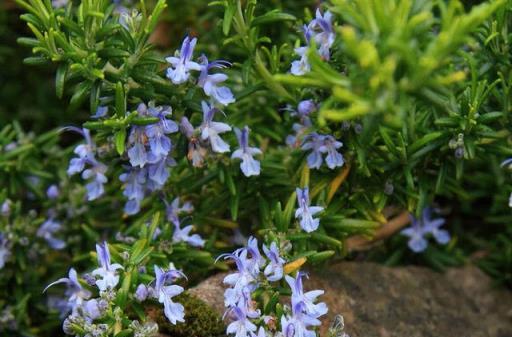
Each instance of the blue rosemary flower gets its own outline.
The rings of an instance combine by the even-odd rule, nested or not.
[[[57,284],[64,283],[67,288],[65,294],[67,297],[67,308],[71,311],[73,315],[77,315],[85,302],[87,300],[91,297],[91,293],[87,290],[83,288],[78,280],[78,276],[76,271],[74,268],[70,268],[67,278],[61,278],[58,280],[49,284],[43,291],[44,292],[49,288]]]
[[[191,213],[194,209],[193,205],[189,202],[184,202],[182,206],[180,206],[180,201],[179,197],[177,197],[169,204],[165,199],[163,200],[166,207],[166,214],[167,220],[172,222],[176,220],[174,219],[179,219],[179,215],[182,213]]]
[[[45,221],[38,229],[36,235],[46,240],[49,246],[54,249],[58,250],[63,249],[66,245],[65,241],[58,239],[53,236],[56,232],[60,231],[62,227],[61,223],[56,221],[52,218]]]
[[[247,125],[241,130],[234,127],[234,131],[237,137],[239,145],[239,149],[235,150],[230,158],[237,158],[242,160],[240,167],[245,176],[260,175],[260,162],[254,159],[253,155],[263,154],[259,148],[253,147],[249,147],[248,140],[249,142],[249,129]]]
[[[323,148],[321,148],[321,151],[327,154],[325,158],[325,162],[330,169],[334,169],[334,168],[344,166],[344,161],[343,156],[336,150],[343,146],[343,144],[335,139],[332,135],[328,135],[324,137],[324,141]]]
[[[8,199],[6,199],[2,204],[0,208],[0,214],[5,217],[7,217],[10,215],[11,211],[11,206],[12,202]]]
[[[172,268],[168,271],[164,271],[159,267],[155,265],[154,267],[155,275],[154,297],[156,297],[160,303],[164,303],[164,313],[167,318],[172,324],[176,324],[178,322],[184,322],[184,308],[182,304],[173,302],[172,298],[180,294],[184,291],[183,287],[176,285],[165,285],[169,282],[171,282],[180,277],[184,277],[183,273]]]
[[[291,315],[282,315],[281,320],[282,334],[286,337],[315,337],[316,333],[312,330],[308,330],[308,328],[321,325],[321,323],[318,318],[326,314],[328,310],[326,304],[322,302],[318,303],[314,303],[318,297],[324,293],[322,290],[315,290],[304,293],[302,283],[302,278],[303,274],[299,272],[295,278],[287,276],[285,278],[292,291],[291,302]]]
[[[207,154],[206,148],[202,145],[200,140],[196,133],[194,128],[186,117],[182,117],[180,125],[180,129],[181,131],[189,141],[187,158],[191,161],[194,167],[202,167],[204,163],[204,160]]]
[[[181,84],[187,81],[190,75],[190,70],[201,71],[201,65],[193,61],[192,62],[192,58],[195,46],[197,42],[197,38],[191,39],[188,35],[182,43],[181,49],[180,53],[176,52],[175,56],[167,57],[166,61],[172,65],[167,69],[167,77],[175,84]]]
[[[319,169],[321,166],[323,161],[322,156],[323,151],[324,153],[324,141],[325,137],[315,132],[313,132],[306,136],[301,148],[303,151],[311,150],[310,154],[307,157],[307,163],[310,168],[315,169]]]
[[[283,276],[283,266],[285,261],[280,255],[279,249],[277,246],[276,242],[272,242],[269,249],[266,245],[263,245],[263,250],[265,254],[270,261],[264,270],[265,275],[269,281],[274,282],[280,280]]]
[[[318,52],[321,57],[325,60],[330,60],[330,49],[334,42],[335,38],[334,31],[332,25],[332,14],[327,10],[323,16],[320,10],[321,9],[317,9],[315,18],[310,24],[310,30],[312,31],[312,35],[318,48]]]
[[[440,244],[446,244],[451,240],[448,231],[439,228],[446,222],[443,218],[433,219],[431,217],[432,209],[428,207],[423,210],[421,219],[419,220],[410,215],[411,221],[411,226],[401,231],[401,234],[409,237],[408,246],[413,252],[418,253],[425,251],[428,246],[428,242],[425,236],[428,234],[432,234],[435,240]]]
[[[319,169],[323,162],[322,154],[327,153],[325,157],[325,162],[330,170],[344,165],[344,160],[342,155],[338,151],[339,148],[343,146],[343,144],[330,135],[323,135],[313,132],[306,136],[301,150],[311,150],[310,154],[307,157],[307,162],[309,167],[315,169]]]
[[[72,158],[69,165],[67,172],[69,176],[82,172],[82,179],[89,181],[86,185],[87,195],[89,201],[95,200],[104,193],[104,185],[107,181],[105,174],[107,170],[107,166],[96,160],[95,155],[95,145],[90,135],[90,131],[86,128],[80,129],[73,127],[68,127],[65,129],[77,132],[85,138],[87,144],[81,144],[74,148],[74,153],[79,157]],[[85,169],[86,164],[90,168]]]
[[[52,0],[52,7],[56,9],[66,7],[68,5],[69,1],[70,0]]]
[[[317,318],[326,314],[328,310],[327,305],[322,302],[318,303],[314,303],[318,297],[324,294],[324,290],[315,290],[304,293],[303,286],[302,278],[304,274],[300,272],[296,274],[296,278],[286,275],[285,279],[292,291],[291,301],[292,307],[296,312],[301,311],[305,314],[313,318]]]
[[[152,107],[150,106],[148,110],[149,115],[160,119],[160,122],[146,126],[146,134],[149,139],[149,143],[152,154],[156,157],[160,158],[168,155],[172,148],[172,144],[170,139],[167,135],[178,131],[178,125],[173,121],[166,117],[171,115],[172,111],[171,107]]]
[[[96,111],[94,115],[91,116],[92,119],[99,119],[107,116],[108,111],[108,107],[106,106],[99,106]]]
[[[9,258],[11,254],[11,252],[9,242],[5,236],[5,234],[0,232],[0,269],[2,269],[5,265]]]
[[[318,228],[320,220],[313,218],[314,215],[322,211],[324,207],[314,206],[310,206],[309,193],[309,187],[302,188],[304,189],[298,188],[296,190],[297,198],[299,207],[297,208],[295,214],[295,218],[300,218],[300,225],[303,230],[309,233],[314,231]]]
[[[139,212],[140,208],[140,203],[144,198],[145,195],[146,169],[142,169],[135,167],[137,168],[128,168],[128,171],[120,175],[119,179],[124,183],[123,195],[129,199],[125,205],[124,211],[129,215],[135,214]]]
[[[235,100],[233,94],[229,88],[225,86],[219,86],[220,83],[224,82],[228,79],[227,75],[219,73],[213,74],[209,74],[209,70],[216,68],[224,69],[232,65],[229,62],[221,60],[214,61],[210,63],[205,55],[200,56],[201,72],[198,81],[199,87],[203,88],[205,94],[216,102],[224,106],[234,102]]]
[[[178,217],[173,219],[174,229],[172,240],[175,243],[181,242],[185,242],[194,247],[203,247],[206,241],[197,234],[189,235],[194,226],[190,225],[186,226],[183,228],[179,227],[181,226],[180,221]]]
[[[235,334],[235,337],[247,337],[253,335],[257,328],[255,324],[251,322],[244,308],[236,306],[230,310],[230,313],[234,314],[234,319],[228,326],[226,330],[226,334]]]
[[[295,53],[300,57],[300,60],[293,61],[292,63],[290,72],[294,75],[299,76],[301,76],[311,71],[311,66],[308,59],[307,54],[308,49],[307,45],[306,47],[298,47],[294,49]]]
[[[100,291],[105,291],[110,289],[114,289],[117,285],[119,281],[119,276],[116,271],[119,269],[124,269],[121,265],[116,263],[112,264],[111,263],[110,255],[107,242],[104,242],[100,244],[96,244],[96,249],[98,262],[100,266],[99,268],[95,269],[92,273],[93,276],[99,276],[99,279],[96,280],[96,285]]]
[[[47,197],[52,200],[58,198],[59,194],[59,190],[57,185],[53,184],[49,186],[46,192]]]
[[[214,122],[213,119],[215,113],[219,111],[219,110],[210,105],[202,100],[203,122],[200,128],[201,130],[201,139],[204,141],[209,141],[213,151],[219,153],[228,152],[230,149],[229,145],[218,135],[228,131],[231,131],[231,127],[224,123],[218,122]]]

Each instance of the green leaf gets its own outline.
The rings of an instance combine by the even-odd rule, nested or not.
[[[117,82],[115,92],[115,99],[116,115],[119,116],[123,116],[126,112],[126,100],[125,93],[122,82]]]
[[[117,151],[119,155],[122,155],[123,154],[125,150],[125,146],[126,136],[127,134],[126,129],[120,129],[115,135],[115,146]]]
[[[275,22],[288,21],[295,21],[296,17],[290,14],[280,12],[279,10],[275,10],[268,12],[265,14],[254,18],[250,25],[253,26],[253,27],[266,24]]]
[[[234,16],[236,9],[234,2],[229,2],[231,3],[228,3],[224,13],[223,24],[222,28],[224,36],[228,36],[230,31],[232,20]]]

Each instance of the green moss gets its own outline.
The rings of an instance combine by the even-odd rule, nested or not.
[[[220,337],[225,336],[225,326],[220,315],[204,302],[198,298],[186,292],[172,299],[182,304],[185,308],[185,323],[180,323],[173,325],[168,321],[164,315],[163,307],[157,306],[151,306],[146,308],[146,312],[159,326],[161,333],[174,337]]]

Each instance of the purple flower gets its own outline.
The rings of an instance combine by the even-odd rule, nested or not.
[[[236,306],[231,309],[231,312],[234,314],[235,320],[229,324],[226,330],[226,334],[235,334],[235,337],[245,337],[249,336],[255,332],[257,328],[255,324],[251,322],[249,318],[242,308]]]
[[[205,241],[197,234],[190,235],[191,230],[194,229],[192,225],[185,226],[184,228],[180,228],[180,223],[179,218],[176,217],[173,221],[174,225],[174,229],[172,241],[175,243],[181,242],[185,242],[194,247],[204,247]]]
[[[237,158],[242,160],[240,167],[245,176],[258,175],[260,174],[260,165],[259,161],[255,160],[252,155],[262,154],[262,152],[259,148],[253,147],[249,147],[248,141],[249,135],[249,129],[247,125],[241,130],[235,127],[234,131],[237,137],[240,148],[234,151],[231,158]]]
[[[107,170],[107,166],[97,161],[94,154],[95,146],[91,138],[89,130],[85,128],[81,129],[73,127],[69,127],[65,129],[77,132],[84,136],[86,143],[77,146],[74,150],[74,153],[79,157],[72,158],[69,166],[67,172],[69,176],[82,172],[82,178],[89,181],[88,182],[85,187],[86,187],[88,199],[90,201],[94,200],[101,196],[104,192],[104,185],[107,181],[105,174]],[[85,169],[85,165],[89,165],[89,168]]]
[[[69,1],[70,0],[52,0],[52,7],[56,9],[66,7],[68,5]]]
[[[235,101],[233,94],[229,88],[225,86],[219,86],[219,84],[227,80],[228,76],[227,75],[218,73],[209,75],[209,70],[216,68],[226,68],[231,65],[229,62],[220,60],[215,61],[210,63],[205,55],[201,55],[201,73],[198,82],[199,87],[203,88],[206,95],[221,105],[226,106]]]
[[[6,199],[2,204],[0,210],[0,214],[5,217],[7,217],[10,215],[11,211],[11,204],[12,202],[8,199]]]
[[[408,245],[411,250],[416,253],[423,252],[428,247],[428,242],[424,235],[432,234],[437,242],[440,244],[447,244],[450,240],[450,234],[445,230],[439,229],[445,222],[445,220],[441,218],[435,219],[431,219],[431,208],[427,207],[422,211],[422,219],[420,220],[415,219],[412,215],[410,215],[411,221],[411,226],[401,231],[401,234],[409,237]]]
[[[59,194],[59,190],[57,186],[58,185],[53,184],[47,189],[46,193],[48,198],[53,200],[54,199],[58,198]]]
[[[292,129],[294,130],[295,134],[296,135],[288,135],[286,139],[286,144],[291,147],[294,148],[298,148],[302,142],[303,138],[307,133],[310,126],[311,128],[311,123],[308,117],[305,121],[309,121],[309,124],[304,124],[294,123]]]
[[[224,123],[216,122],[212,121],[215,114],[219,110],[207,104],[206,102],[202,101],[203,118],[203,122],[201,126],[201,139],[204,141],[209,140],[213,151],[219,153],[229,152],[230,148],[229,145],[220,138],[219,134],[232,130],[230,126]]]
[[[129,145],[132,145],[128,148],[127,152],[130,162],[133,167],[139,167],[143,168],[148,161],[148,156],[146,148],[146,145],[148,141],[148,137],[146,133],[146,128],[142,126],[132,126],[128,140]]]
[[[299,56],[300,56],[300,60],[293,61],[292,63],[290,72],[294,75],[299,76],[301,76],[311,71],[311,66],[308,59],[307,54],[308,48],[307,46],[305,47],[299,47],[294,49],[295,53]]]
[[[344,166],[344,161],[343,156],[336,150],[344,145],[333,137],[333,136],[328,135],[324,137],[324,141],[323,147],[319,150],[328,154],[325,158],[325,162],[330,169],[335,169],[333,168]]]
[[[302,146],[302,150],[311,150],[310,154],[307,157],[307,163],[310,168],[315,169],[319,169],[321,166],[323,161],[322,156],[323,151],[324,153],[324,141],[325,137],[316,133],[312,133],[307,136],[306,137],[305,141]]]
[[[321,57],[326,60],[330,60],[330,49],[334,42],[335,36],[332,25],[332,14],[327,10],[323,16],[319,8],[316,12],[316,17],[310,24],[310,29],[312,32],[313,37],[318,48],[318,52]]]
[[[107,166],[103,164],[98,162],[93,166],[89,169],[84,170],[82,173],[82,178],[90,182],[85,185],[87,192],[89,202],[90,201],[94,200],[101,196],[104,192],[104,185],[108,180],[105,174],[107,170]]]
[[[227,289],[224,294],[225,306],[230,307],[237,306],[242,303],[244,296],[244,291],[249,293],[257,287],[257,274],[253,264],[247,257],[248,253],[247,249],[239,249],[232,253],[219,256],[219,258],[232,259],[235,261],[237,268],[236,272],[226,276],[223,281],[223,282],[231,287]]]
[[[9,243],[7,239],[4,234],[0,232],[0,271],[4,267],[11,254]]]
[[[263,245],[263,250],[265,254],[270,261],[270,263],[265,267],[264,273],[268,280],[274,282],[280,280],[283,276],[283,266],[285,261],[280,255],[279,249],[276,243],[272,242],[269,249],[266,245]]]
[[[318,169],[321,167],[323,161],[322,154],[326,153],[325,162],[330,169],[343,166],[344,162],[343,156],[337,151],[343,144],[330,135],[322,135],[315,133],[310,133],[306,138],[301,148],[304,150],[311,150],[310,154],[307,157],[307,161],[309,168]]]
[[[182,213],[191,213],[194,209],[191,203],[189,202],[185,202],[181,207],[180,204],[180,200],[177,196],[170,204],[165,200],[164,199],[164,203],[166,207],[166,212],[167,220],[172,222],[176,220],[174,219],[179,219],[179,214]]]
[[[314,303],[318,297],[325,293],[323,290],[315,290],[304,293],[302,279],[303,273],[298,272],[296,278],[286,275],[285,278],[292,291],[291,301],[292,305],[292,310],[296,312],[302,311],[304,314],[314,318],[317,318],[326,314],[328,310],[327,305],[322,302],[318,303]]]
[[[170,174],[168,168],[177,165],[173,158],[169,157],[164,157],[153,163],[149,164],[147,168],[148,176],[150,180],[147,187],[152,191],[161,189],[167,180]]]
[[[146,126],[146,133],[149,139],[150,148],[153,154],[157,157],[167,156],[172,148],[171,140],[166,135],[177,132],[178,130],[178,125],[173,121],[166,117],[171,115],[171,107],[151,107],[147,110],[151,116],[159,118],[160,122]]]
[[[318,228],[319,224],[319,219],[312,218],[314,215],[322,211],[324,207],[314,206],[310,206],[309,193],[309,189],[310,188],[306,187],[302,189],[298,188],[296,190],[299,207],[296,209],[295,216],[296,218],[300,218],[300,225],[302,229],[309,233],[314,231]]]
[[[96,111],[94,115],[91,116],[92,119],[98,119],[102,118],[106,116],[108,112],[108,107],[106,106],[99,106]]]
[[[300,102],[299,102],[296,113],[292,113],[292,116],[298,116],[301,120],[302,122],[302,119],[309,116],[309,115],[317,110],[317,106],[314,101],[310,99],[311,100],[304,100]]]
[[[449,232],[439,228],[445,223],[445,219],[441,218],[433,219],[431,218],[432,212],[432,208],[428,207],[423,210],[422,218],[422,222],[424,227],[425,232],[432,234],[435,240],[440,244],[447,244],[450,240],[450,236]]]
[[[140,203],[144,198],[145,194],[145,190],[146,174],[147,174],[146,169],[134,168],[129,168],[128,172],[121,174],[119,178],[124,183],[124,188],[123,195],[127,197],[128,201],[125,206],[125,212],[130,215],[138,213],[140,207]]]
[[[99,276],[100,278],[96,280],[96,284],[100,291],[105,291],[109,289],[114,289],[117,285],[119,281],[119,277],[116,271],[119,269],[123,269],[122,265],[116,263],[112,264],[110,262],[110,255],[107,242],[103,242],[102,244],[96,244],[96,249],[98,261],[100,267],[94,270],[92,273],[93,276]]]
[[[191,39],[188,35],[184,40],[182,44],[180,53],[176,52],[175,56],[169,57],[166,58],[166,61],[172,65],[167,69],[167,77],[175,84],[179,84],[183,83],[187,81],[190,75],[190,71],[194,70],[198,71],[201,70],[201,65],[193,61],[191,61],[193,54],[194,49],[197,42],[196,38]]]
[[[159,302],[164,304],[164,313],[171,323],[175,324],[178,322],[184,322],[184,307],[179,303],[172,302],[172,297],[176,296],[182,293],[184,290],[181,286],[175,285],[165,285],[169,282],[179,277],[185,276],[182,273],[174,269],[165,272],[159,267],[155,265],[154,267],[155,275],[155,282],[154,295],[158,300]]]
[[[318,326],[322,323],[318,319],[311,317],[300,312],[296,312],[291,316],[282,315],[281,320],[282,333],[284,337],[316,337],[316,332],[313,330],[308,330],[309,327],[314,326]]]
[[[147,287],[143,284],[139,284],[137,288],[134,296],[135,298],[138,302],[142,302],[146,300],[148,297],[150,292],[149,291]]]
[[[78,311],[82,306],[86,300],[90,298],[91,294],[88,290],[84,289],[79,282],[76,270],[72,268],[70,268],[67,278],[62,278],[48,285],[43,291],[44,292],[49,288],[57,284],[64,283],[67,287],[65,294],[68,298],[67,303],[68,310],[72,310],[72,314],[77,314]]]
[[[54,219],[50,218],[41,225],[37,231],[36,235],[46,240],[49,246],[54,249],[59,250],[65,248],[66,244],[63,240],[59,239],[53,237],[54,234],[59,231],[62,227],[61,223],[54,220]]]
[[[186,117],[182,117],[180,125],[180,130],[186,137],[189,141],[187,158],[191,161],[194,167],[202,167],[204,162],[205,157],[208,151],[201,145],[200,140],[196,137],[195,133],[195,129]]]

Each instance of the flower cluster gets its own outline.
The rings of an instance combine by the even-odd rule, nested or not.
[[[310,115],[318,109],[317,105],[311,100],[304,100],[299,103],[296,111],[290,108],[286,109],[291,111],[291,116],[299,118],[299,123],[294,123],[293,128],[295,135],[289,135],[286,139],[286,143],[293,148],[300,148],[305,151],[310,151],[307,157],[307,163],[310,169],[319,169],[322,165],[324,161],[329,169],[333,169],[344,165],[344,158],[337,150],[344,145],[338,141],[331,135],[326,135],[315,132],[310,132],[313,127]]]
[[[227,75],[219,73],[210,74],[211,69],[222,69],[231,65],[226,61],[220,60],[209,62],[207,57],[203,55],[199,58],[198,62],[193,61],[193,55],[195,46],[197,42],[197,38],[190,38],[188,35],[183,42],[180,51],[176,51],[174,56],[168,57],[165,60],[171,65],[167,70],[167,76],[174,85],[182,84],[188,81],[192,71],[199,71],[200,75],[197,81],[197,85],[202,88],[206,96],[210,97],[212,104],[218,104],[224,106],[234,102],[235,99],[231,91],[228,87],[219,85],[228,79]]]
[[[85,128],[81,129],[73,127],[69,127],[65,129],[74,131],[80,134],[84,137],[86,142],[85,144],[81,144],[75,147],[74,152],[77,156],[77,157],[71,159],[68,167],[67,174],[71,176],[78,173],[82,173],[81,175],[83,179],[89,181],[86,185],[87,195],[88,200],[91,201],[100,197],[104,192],[104,185],[107,181],[105,174],[107,170],[107,166],[97,160],[95,156],[96,146],[91,137],[89,130]]]
[[[248,239],[247,247],[241,248],[230,254],[220,255],[224,258],[233,260],[237,268],[236,272],[225,277],[224,283],[229,286],[224,293],[224,300],[226,308],[225,316],[227,316],[232,320],[226,329],[227,334],[233,334],[237,337],[283,335],[289,337],[300,337],[311,336],[312,331],[307,329],[312,326],[318,326],[321,322],[317,319],[328,311],[325,303],[315,304],[316,298],[324,292],[319,290],[304,293],[302,286],[302,273],[298,273],[295,279],[284,274],[285,259],[282,257],[277,242],[272,242],[269,246],[263,245],[263,250],[266,258],[260,254],[257,240],[252,237]],[[277,313],[269,312],[264,315],[258,305],[258,301],[254,298],[256,290],[262,290],[270,282],[280,282],[284,277],[292,290],[291,309],[287,308],[281,317],[277,317]],[[281,332],[277,326],[279,320],[281,324]]]
[[[401,234],[409,237],[408,246],[413,252],[418,253],[425,251],[428,246],[428,240],[424,237],[430,233],[439,244],[447,244],[450,240],[450,235],[447,231],[440,228],[446,221],[442,218],[432,219],[432,209],[428,207],[423,210],[421,219],[419,220],[410,215],[412,224],[411,226],[401,231]]]
[[[328,311],[327,305],[322,302],[318,303],[314,303],[318,297],[325,292],[322,290],[318,290],[310,291],[305,293],[303,289],[302,278],[304,274],[300,272],[298,272],[295,278],[286,275],[286,281],[291,289],[292,290],[291,303],[291,315],[282,315],[281,320],[282,334],[286,337],[315,337],[316,333],[308,328],[320,325],[319,317],[325,315]]]
[[[312,69],[308,59],[307,53],[313,40],[316,47],[316,51],[323,60],[330,60],[330,49],[334,42],[335,38],[335,34],[332,25],[332,15],[328,10],[323,16],[319,8],[317,9],[315,18],[307,25],[303,25],[303,32],[306,45],[295,49],[296,54],[301,57],[300,59],[292,62],[291,70],[290,70],[293,75],[300,76],[306,74]]]
[[[69,269],[68,277],[62,278],[48,285],[44,290],[58,284],[66,284],[65,298],[52,300],[53,306],[61,311],[61,316],[66,317],[63,323],[63,329],[66,334],[77,335],[79,331],[91,336],[104,336],[112,334],[124,308],[120,308],[113,303],[119,303],[119,297],[121,293],[117,288],[121,280],[119,271],[125,269],[120,263],[112,263],[107,242],[96,245],[96,252],[99,267],[95,269],[90,273],[84,274],[82,280],[74,268]],[[172,298],[185,290],[181,286],[168,284],[185,275],[172,267],[167,272],[155,265],[154,267],[155,281],[148,285],[140,284],[134,292],[129,294],[135,300],[141,302],[147,299],[153,299],[164,305],[164,311],[166,316],[172,324],[184,321],[184,308],[181,304],[173,302]],[[137,321],[128,321],[129,325],[141,336],[149,336],[151,332],[159,331],[156,323],[146,322],[143,326]],[[97,297],[92,296],[97,293]]]
[[[131,129],[128,141],[128,148],[127,153],[131,167],[128,167],[126,172],[119,177],[121,181],[125,183],[125,187],[123,193],[128,199],[124,209],[127,214],[135,214],[139,212],[141,202],[147,193],[153,191],[162,189],[169,176],[169,167],[175,166],[175,160],[171,157],[171,153],[173,146],[169,135],[178,131],[178,125],[168,117],[173,113],[171,107],[155,107],[151,102],[148,107],[142,103],[137,107],[137,112],[140,117],[155,117],[160,120],[156,123],[145,126],[134,125]]]

